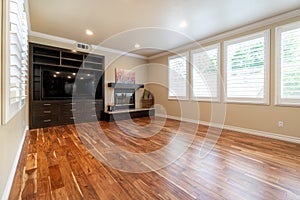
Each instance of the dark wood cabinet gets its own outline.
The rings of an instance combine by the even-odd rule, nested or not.
[[[73,52],[70,50],[52,47],[38,44],[30,43],[30,57],[29,92],[30,96],[29,101],[29,108],[30,128],[37,128],[60,125],[78,123],[99,120],[104,109],[104,56],[79,52]],[[43,77],[46,70],[57,72],[57,77],[61,71],[61,73],[68,73],[64,79],[73,78],[75,83],[75,78],[82,79],[87,79],[92,77],[99,82],[93,81],[89,81],[93,83],[91,93],[91,84],[89,83],[87,87],[83,85],[80,90],[75,96],[73,91],[75,86],[68,89],[70,80],[64,87],[64,89],[69,91],[68,95],[64,94],[60,96],[47,96],[50,92],[46,90],[51,87],[51,81],[44,84]],[[78,84],[76,89],[79,90]],[[83,96],[90,94],[90,96]],[[74,77],[71,77],[73,73]]]
[[[91,121],[100,120],[101,116],[101,112],[103,111],[103,100],[99,100],[93,101],[94,100],[75,101],[77,102],[67,100],[67,101],[60,100],[56,101],[32,101],[30,107],[31,107],[30,112],[31,119],[30,124],[30,128],[37,128],[51,126],[69,124],[76,122],[78,123]]]

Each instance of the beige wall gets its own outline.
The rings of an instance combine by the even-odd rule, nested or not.
[[[2,196],[6,186],[8,179],[14,177],[9,177],[19,148],[20,146],[25,132],[26,122],[25,117],[26,119],[26,109],[25,107],[11,120],[10,120],[8,124],[0,126],[0,157],[1,161],[0,168],[0,197]]]
[[[26,105],[12,120],[10,120],[8,124],[2,125],[0,123],[0,158],[1,162],[0,167],[0,198],[2,199],[8,179],[13,177],[9,177],[19,148],[20,147],[26,126],[26,114],[27,116]],[[0,80],[1,84],[2,76],[2,70],[5,66],[3,65],[2,46],[3,42],[2,28],[3,23],[2,18],[2,13],[1,11],[0,20],[1,24],[0,39],[1,37],[0,44],[1,47],[0,52],[1,55],[0,60],[1,65],[0,76]],[[0,5],[0,9],[2,12],[2,7],[3,1],[1,1]],[[1,94],[4,94],[2,93],[3,88],[1,88]],[[2,101],[0,98],[0,105]],[[2,110],[0,106],[0,111]],[[2,95],[0,95],[2,99]]]
[[[105,105],[113,103],[113,89],[107,87],[107,82],[115,82],[115,68],[128,69],[134,70],[136,78],[136,83],[141,84],[145,83],[147,80],[147,66],[144,64],[148,63],[143,59],[132,57],[118,55],[120,54],[106,52],[104,51],[95,50],[93,53],[100,54],[105,56]],[[30,36],[29,39],[30,42],[53,46],[70,49],[75,49],[75,44],[68,44],[47,39],[36,37]],[[141,98],[143,91],[142,89],[139,89],[136,94],[136,101],[137,107],[141,107]]]
[[[133,70],[135,72],[136,82],[138,84],[143,84],[147,82],[147,68],[146,61],[141,59],[138,59],[130,57],[123,56],[121,57],[115,56],[111,56],[106,58],[107,59],[106,64],[105,79],[105,83],[111,82],[115,82],[115,70],[116,68]],[[109,104],[113,104],[113,100],[114,96],[112,88],[107,87],[106,83],[105,90],[105,99],[106,105]],[[143,89],[138,89],[136,92],[136,107],[139,108],[141,107],[141,100],[143,92]]]
[[[271,29],[271,59],[270,100],[270,105],[232,104],[217,103],[213,104],[206,102],[198,102],[198,105],[191,101],[182,101],[178,102],[173,100],[168,100],[168,92],[167,88],[168,72],[167,70],[168,56],[164,56],[156,59],[150,60],[148,72],[148,81],[156,83],[148,86],[155,95],[155,103],[160,104],[164,107],[168,115],[179,117],[182,117],[182,112],[180,109],[180,104],[184,105],[185,109],[192,111],[199,109],[200,114],[200,118],[194,117],[194,114],[190,115],[186,114],[185,118],[210,122],[210,121],[219,123],[222,119],[222,116],[213,117],[213,121],[211,118],[212,113],[218,113],[212,111],[221,110],[226,108],[225,125],[233,126],[267,132],[291,136],[296,137],[300,137],[300,126],[299,121],[300,111],[300,107],[283,107],[274,105],[275,75],[275,27],[281,25],[300,20],[300,16],[292,19],[283,21],[279,23],[273,24],[227,38],[209,43],[202,46],[205,46],[221,42],[221,48],[223,48],[223,42],[226,40],[235,38],[267,29]],[[278,128],[278,120],[284,121],[284,128]],[[222,53],[221,56],[221,71],[223,71],[224,63]],[[190,105],[187,108],[186,104]]]

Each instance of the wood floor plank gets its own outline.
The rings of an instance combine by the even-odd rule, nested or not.
[[[68,198],[76,200],[77,199],[83,199],[83,197],[81,191],[79,191],[77,185],[74,181],[74,179],[72,175],[71,167],[70,167],[68,159],[64,156],[60,158],[60,168],[62,176],[62,178],[64,182],[65,189],[68,195]]]
[[[53,191],[60,188],[64,187],[63,181],[62,180],[62,176],[60,170],[60,166],[58,165],[53,165],[55,166],[50,166],[49,169],[49,174],[51,186],[51,190]]]
[[[158,118],[139,118],[132,121],[127,120],[116,122],[95,122],[38,129],[28,131],[26,137],[9,199],[105,199],[178,199],[182,200],[199,199],[284,199],[289,200],[300,199],[300,145],[292,143],[237,132],[206,127],[174,120]],[[111,144],[123,151],[138,154],[147,154],[164,148],[169,155],[175,155],[179,147],[187,145],[187,150],[173,162],[157,169],[152,169],[167,161],[160,154],[138,163],[129,155],[125,156],[112,150]],[[200,150],[209,150],[209,146],[201,146],[209,129],[211,138],[217,137],[220,130],[221,135],[214,147],[204,158],[199,156]],[[116,169],[99,160],[105,161],[132,169],[136,169],[142,166],[150,171],[142,173],[135,173]],[[174,139],[179,130],[183,136],[171,146],[166,148]],[[196,129],[196,136],[192,135]]]
[[[28,154],[28,147],[30,134],[27,133],[22,149],[22,151],[20,157],[15,175],[13,184],[11,190],[10,195],[10,199],[16,200],[20,198],[20,196],[22,193],[22,189],[24,184],[23,182],[24,172]]]

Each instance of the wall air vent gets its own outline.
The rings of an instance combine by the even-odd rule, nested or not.
[[[78,49],[85,50],[89,50],[89,45],[88,44],[80,43],[76,43],[77,50]]]

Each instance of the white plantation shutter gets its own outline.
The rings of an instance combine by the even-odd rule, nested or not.
[[[269,100],[269,50],[269,31],[265,31],[260,33],[259,33],[248,36],[225,42],[225,71],[224,75],[225,79],[225,102],[239,102],[252,103],[267,104]]]
[[[188,54],[186,53],[184,54],[178,55],[170,57],[169,56],[168,62],[168,66],[169,84],[168,88],[169,90],[168,95],[169,99],[187,99],[188,97],[187,78],[188,80],[188,64],[187,66]]]
[[[192,99],[196,100],[211,101],[220,101],[220,83],[220,75],[219,77],[220,63],[219,61],[220,57],[220,44],[217,45],[214,45],[207,47],[204,49],[200,49],[192,51],[192,82],[193,86],[192,91]]]
[[[276,103],[281,104],[300,105],[300,22],[291,24],[276,28],[276,39],[277,43],[276,54],[277,61],[276,66],[276,75],[277,79],[276,81],[277,87],[276,95],[277,93]]]
[[[26,14],[24,10],[24,0],[10,0],[9,5],[10,33],[9,31],[10,47],[10,93],[10,104],[15,103],[21,101],[21,104],[25,104],[24,103],[23,99],[25,99],[26,93],[27,67],[28,55],[28,43],[27,38],[28,32]]]
[[[24,0],[7,0],[6,11],[6,16],[7,22],[6,26],[7,32],[5,33],[6,39],[6,51],[7,53],[5,58],[6,62],[5,71],[6,72],[5,83],[6,90],[5,95],[6,96],[5,103],[5,112],[4,122],[6,122],[10,119],[22,108],[25,103],[26,94],[27,86],[27,75],[28,53],[28,28],[26,14],[24,6]]]

